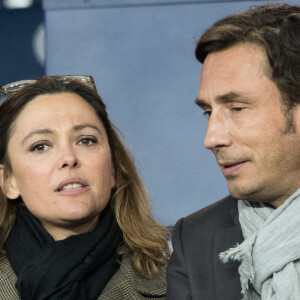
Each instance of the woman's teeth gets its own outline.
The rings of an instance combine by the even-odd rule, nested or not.
[[[70,183],[72,184],[68,184],[64,186],[63,187],[61,190],[69,190],[78,188],[83,187],[81,184],[75,183]]]

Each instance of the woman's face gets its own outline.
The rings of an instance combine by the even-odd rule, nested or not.
[[[65,238],[67,236],[92,230],[97,223],[98,217],[109,201],[111,189],[115,184],[114,171],[107,136],[103,125],[97,116],[93,108],[83,99],[79,95],[70,93],[59,93],[61,94],[43,95],[39,96],[27,104],[16,120],[14,124],[8,147],[8,152],[12,168],[12,174],[5,184],[7,198],[14,199],[20,195],[28,209],[40,220],[44,227],[56,240]]]

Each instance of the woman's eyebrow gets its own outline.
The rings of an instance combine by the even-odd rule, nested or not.
[[[44,134],[42,135],[48,134],[46,135],[53,134],[53,130],[47,129],[47,128],[45,129],[40,129],[32,131],[27,135],[26,135],[24,139],[23,139],[21,144],[23,145],[28,139],[34,135],[39,135]]]
[[[31,137],[35,135],[49,135],[54,133],[54,131],[50,129],[46,128],[42,129],[34,130],[27,135],[25,137],[22,141],[22,145]],[[89,124],[85,123],[85,124],[76,125],[71,129],[75,132],[80,131],[86,128],[91,128],[95,130],[100,134],[102,134],[101,130],[98,127],[91,124]]]
[[[102,134],[101,130],[96,126],[92,125],[93,124],[83,123],[85,124],[76,125],[73,127],[73,131],[78,132],[76,131],[80,131],[87,128],[91,128],[97,131],[98,131],[99,134]]]

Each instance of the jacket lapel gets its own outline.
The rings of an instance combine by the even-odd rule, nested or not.
[[[243,237],[240,225],[238,219],[238,212],[237,207],[231,211],[231,216],[233,221],[232,226],[228,227],[221,228],[215,231],[213,252],[214,258],[214,265],[215,285],[216,299],[229,300],[236,300],[242,298],[241,291],[240,279],[238,271],[239,264],[238,262],[230,261],[225,264],[219,258],[220,253],[234,247],[239,244],[243,241]]]

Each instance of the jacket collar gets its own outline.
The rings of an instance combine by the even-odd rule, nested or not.
[[[231,201],[235,201],[236,205],[230,210],[230,215],[232,219],[232,223],[229,227],[220,228],[215,231],[214,238],[214,245],[213,249],[214,261],[214,270],[216,289],[216,299],[231,299],[241,299],[241,290],[240,279],[238,270],[239,264],[238,262],[230,261],[224,264],[219,258],[219,254],[224,251],[236,246],[236,245],[241,243],[244,239],[238,217],[237,200],[231,198]]]
[[[166,263],[160,266],[157,276],[149,280],[142,277],[135,269],[132,262],[132,256],[128,255],[124,255],[120,264],[120,268],[111,279],[105,288],[99,299],[119,299],[117,300],[126,299],[130,299],[134,300],[141,299],[141,297],[152,298],[162,298],[166,296]]]
[[[126,271],[125,272],[128,277],[127,278],[131,280],[134,289],[143,295],[153,297],[153,296],[160,297],[166,295],[166,264],[159,267],[159,271],[157,275],[153,278],[151,280],[143,278],[134,268],[132,264],[132,257],[125,257],[122,261],[121,266],[124,265]]]

